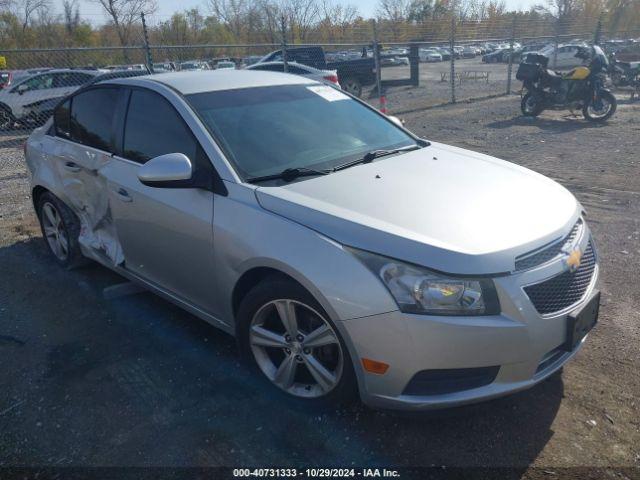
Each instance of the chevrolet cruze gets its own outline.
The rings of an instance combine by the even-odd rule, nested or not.
[[[596,287],[599,261],[581,204],[566,189],[548,178],[506,161],[418,138],[392,119],[339,90],[302,77],[278,73],[232,70],[172,73],[106,81],[75,92],[56,108],[52,119],[30,136],[24,150],[32,176],[33,200],[49,250],[60,265],[69,268],[91,258],[237,337],[241,349],[260,376],[289,396],[308,404],[336,404],[359,396],[367,404],[385,408],[424,409],[475,402],[526,389],[559,370],[577,352],[597,320],[599,297]]]

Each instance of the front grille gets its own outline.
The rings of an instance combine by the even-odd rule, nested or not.
[[[561,311],[573,305],[581,300],[584,296],[592,280],[594,274],[596,263],[596,258],[591,239],[582,257],[580,267],[574,272],[567,271],[557,276],[543,282],[525,287],[524,290],[536,309],[541,314],[548,314]]]
[[[581,237],[584,230],[584,223],[582,219],[579,219],[574,226],[568,235],[563,238],[534,251],[518,256],[515,261],[515,271],[522,271],[527,270],[551,261],[559,257],[564,249],[571,246]]]

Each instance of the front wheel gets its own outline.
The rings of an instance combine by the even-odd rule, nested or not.
[[[541,114],[544,109],[543,105],[542,100],[539,96],[532,93],[533,92],[527,92],[523,97],[521,103],[521,110],[523,115],[531,117],[536,117]]]
[[[6,131],[11,129],[15,123],[15,119],[11,112],[6,108],[0,106],[0,131]]]
[[[344,343],[337,330],[317,301],[304,288],[287,278],[275,276],[253,288],[241,302],[237,315],[239,343],[244,355],[256,368],[257,374],[268,380],[270,384],[298,403],[314,407],[334,406],[349,403],[356,397],[357,383],[351,359]]]
[[[615,96],[609,92],[604,91],[600,94],[598,99],[594,101],[592,97],[583,105],[583,115],[586,120],[593,122],[603,122],[610,118],[615,113],[617,106],[617,102]]]

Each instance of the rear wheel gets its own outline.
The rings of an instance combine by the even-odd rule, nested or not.
[[[57,262],[63,267],[72,268],[85,264],[87,260],[81,253],[78,241],[80,230],[80,222],[77,216],[59,199],[49,192],[45,192],[38,198],[37,211],[44,240],[49,250]]]
[[[603,122],[610,118],[615,113],[617,106],[617,102],[615,96],[609,92],[602,92],[597,101],[594,101],[592,97],[583,107],[583,114],[584,118],[592,122]]]
[[[298,284],[283,277],[275,276],[251,289],[242,301],[237,316],[240,347],[244,354],[260,375],[299,404],[317,407],[334,406],[351,402],[356,397],[357,384],[351,360],[346,347],[337,330],[315,299]]]
[[[354,96],[359,98],[362,94],[362,85],[360,81],[356,78],[351,77],[342,81],[341,84],[342,89]]]
[[[523,97],[521,103],[521,110],[523,115],[533,117],[540,115],[544,109],[543,105],[542,100],[539,96],[532,93],[533,92],[527,92]]]

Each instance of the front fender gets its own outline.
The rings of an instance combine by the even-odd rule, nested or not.
[[[225,197],[216,196],[214,202],[214,263],[216,267],[218,302],[221,320],[232,326],[235,322],[232,301],[234,287],[245,272],[258,267],[265,267],[280,271],[292,277],[307,289],[319,302],[334,322],[373,315],[398,310],[397,305],[384,285],[356,258],[339,244],[323,235],[304,226],[265,210],[258,204],[252,189],[241,185],[228,183],[229,195]]]

